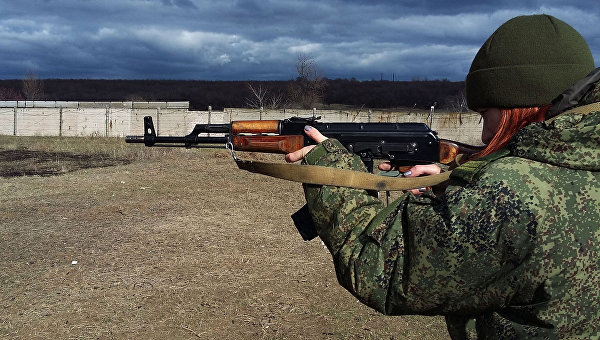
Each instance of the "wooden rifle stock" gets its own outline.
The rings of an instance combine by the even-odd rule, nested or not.
[[[475,146],[462,143],[444,139],[440,139],[440,158],[439,163],[447,165],[454,163],[458,155],[462,155],[468,159],[478,152],[482,151],[484,147]]]

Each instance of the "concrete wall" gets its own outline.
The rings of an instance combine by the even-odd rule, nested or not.
[[[0,101],[0,134],[7,135],[30,136],[94,136],[123,137],[127,135],[143,135],[143,117],[147,115],[152,116],[158,135],[187,135],[197,123],[224,123],[236,120],[269,119],[276,120],[297,116],[303,117],[322,116],[321,121],[330,122],[422,122],[428,124],[442,138],[450,139],[472,144],[480,144],[480,137],[482,126],[479,115],[475,113],[401,112],[371,110],[266,110],[227,108],[222,111],[214,111],[209,108],[205,111],[189,111],[189,102],[106,102]]]
[[[126,135],[143,133],[143,116],[148,115],[153,116],[155,122],[160,121],[166,133],[178,134],[182,131],[192,127],[196,120],[202,121],[202,117],[209,113],[189,111],[189,102],[66,102],[0,101],[0,134],[24,136],[93,136],[122,137]],[[223,113],[216,113],[218,117]]]

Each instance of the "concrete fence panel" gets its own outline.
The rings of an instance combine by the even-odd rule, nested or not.
[[[0,134],[5,135],[15,135],[15,113],[16,109],[13,107],[0,107]]]
[[[33,107],[29,108],[17,108],[15,118],[16,116],[16,129],[17,135],[28,136],[53,136],[58,134],[59,130],[59,125],[58,112],[53,108],[38,108]]]

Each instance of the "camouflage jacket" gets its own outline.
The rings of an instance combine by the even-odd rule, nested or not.
[[[451,338],[467,338],[466,324],[474,322],[478,338],[549,338],[587,339],[600,337],[600,110],[584,115],[576,112],[558,116],[552,123],[538,123],[527,126],[515,136],[509,148],[466,164],[453,172],[450,184],[442,196],[427,192],[418,197],[406,194],[387,206],[363,190],[326,186],[304,185],[306,199],[318,233],[332,254],[338,281],[365,304],[383,313],[391,315],[410,314],[445,315]],[[311,164],[366,171],[359,158],[348,152],[336,140],[328,139],[310,152],[303,161]],[[580,105],[600,101],[600,86],[597,82],[578,99]]]

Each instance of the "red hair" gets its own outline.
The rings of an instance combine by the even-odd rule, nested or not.
[[[476,157],[482,157],[488,155],[505,147],[512,137],[522,128],[530,123],[543,121],[546,113],[552,105],[547,105],[545,106],[537,107],[501,109],[501,116],[498,130],[495,135],[485,148],[480,152],[474,155]]]

